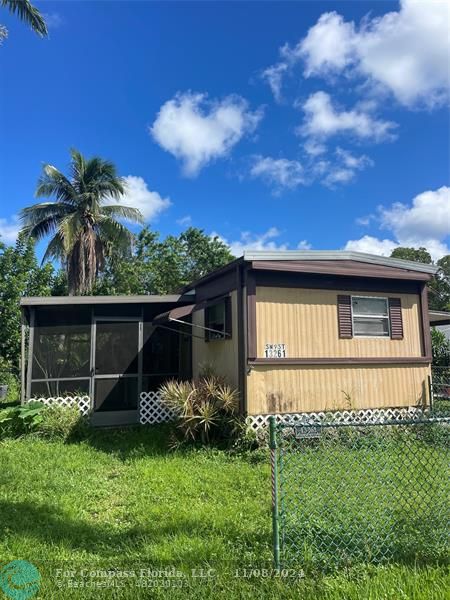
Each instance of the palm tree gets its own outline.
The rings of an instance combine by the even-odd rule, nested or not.
[[[49,243],[43,258],[43,262],[48,259],[58,259],[66,269],[70,295],[87,293],[91,291],[97,275],[104,267],[105,259],[113,250],[129,254],[132,243],[132,234],[117,218],[143,224],[143,217],[138,209],[111,203],[118,200],[124,193],[126,185],[123,179],[117,175],[115,165],[98,157],[87,159],[74,148],[71,152],[70,178],[68,178],[55,167],[51,165],[45,165],[35,193],[36,198],[55,197],[55,202],[43,202],[23,209],[20,214],[24,234],[38,240],[49,235],[53,236]]]
[[[31,29],[37,33],[41,37],[46,37],[48,34],[47,26],[43,17],[39,10],[33,6],[29,0],[0,0],[0,6],[8,9],[13,14],[17,14],[21,20],[30,25]],[[0,26],[0,40],[7,37],[7,31],[4,26]]]

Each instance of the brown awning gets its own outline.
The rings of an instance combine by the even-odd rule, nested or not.
[[[195,304],[190,304],[192,305],[179,306],[158,315],[152,320],[152,325],[157,325],[167,323],[173,321],[178,321],[186,317],[190,316],[195,309],[199,310],[200,306]]]
[[[190,326],[190,327],[221,334],[226,337],[230,337],[230,334],[222,331],[185,321],[184,318],[190,316],[195,311],[203,309],[207,306],[207,302],[205,301],[195,304],[177,307],[156,316],[152,321],[152,325],[163,327],[168,323],[172,322],[179,323]],[[192,337],[199,337],[192,334]]]

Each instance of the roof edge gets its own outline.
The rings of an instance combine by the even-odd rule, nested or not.
[[[144,304],[157,303],[166,303],[183,301],[184,302],[192,302],[192,296],[184,294],[168,295],[150,295],[145,295],[89,296],[38,296],[22,297],[20,300],[20,306],[44,306],[83,305],[106,304],[133,304],[140,303]]]
[[[435,274],[438,270],[438,266],[407,260],[381,256],[365,253],[350,251],[306,250],[297,251],[295,250],[281,250],[277,251],[244,251],[243,260],[247,262],[257,261],[298,260],[312,261],[317,260],[351,260],[371,264],[376,264],[384,266],[395,267],[424,273]]]

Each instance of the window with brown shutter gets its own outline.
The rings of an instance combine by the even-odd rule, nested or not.
[[[391,339],[403,339],[403,324],[402,319],[401,298],[388,298],[389,307],[390,329],[391,335]]]
[[[352,338],[353,329],[352,326],[352,320],[351,299],[350,295],[338,295],[337,299],[338,307],[338,319],[339,337],[344,339],[348,339]]]

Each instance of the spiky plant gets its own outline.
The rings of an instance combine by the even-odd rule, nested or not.
[[[229,386],[221,377],[209,375],[208,377],[200,377],[196,380],[181,382],[175,380],[169,381],[162,385],[160,389],[161,399],[178,415],[178,422],[177,426],[183,437],[184,441],[190,440],[194,441],[199,440],[203,445],[226,438],[232,435],[235,428],[238,404],[238,393]]]
[[[54,202],[42,202],[23,209],[20,214],[24,234],[38,240],[52,235],[42,261],[53,259],[60,261],[67,271],[70,296],[88,293],[92,288],[96,278],[112,248],[125,254],[130,250],[132,242],[132,233],[117,219],[123,219],[141,224],[144,218],[138,209],[111,203],[120,199],[125,192],[126,187],[123,179],[118,176],[114,164],[98,157],[87,159],[74,148],[71,152],[70,174],[68,178],[54,166],[47,164],[43,166],[43,173],[38,182],[35,196],[39,198],[55,198]]]

